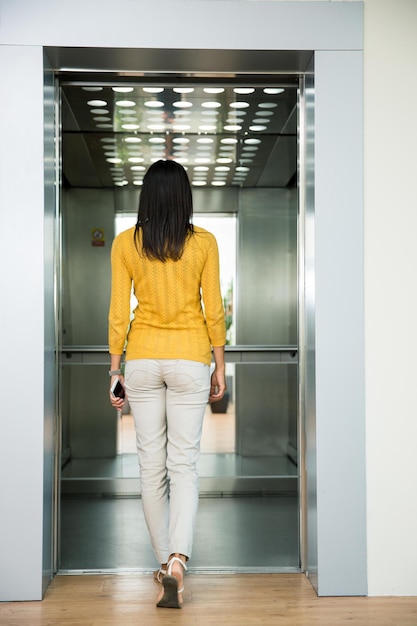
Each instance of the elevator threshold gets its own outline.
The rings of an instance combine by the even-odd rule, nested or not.
[[[293,574],[302,573],[301,567],[264,567],[260,566],[252,567],[242,567],[238,566],[232,567],[197,567],[187,566],[187,571],[189,574],[202,575],[223,575],[246,574]],[[121,575],[125,576],[132,575],[139,575],[148,576],[154,573],[154,568],[105,568],[103,569],[59,569],[56,575],[67,576],[78,576],[83,575],[87,576],[102,575]]]
[[[204,477],[200,478],[200,496],[219,497],[236,494],[240,495],[251,494],[257,495],[268,494],[296,494],[298,490],[298,476],[278,476],[273,477],[263,476],[255,477]],[[139,478],[62,478],[61,483],[61,495],[95,495],[129,497],[141,497],[140,482]]]

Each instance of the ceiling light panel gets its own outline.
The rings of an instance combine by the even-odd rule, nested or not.
[[[67,85],[63,87],[63,162],[64,178],[71,186],[77,186],[77,166],[82,169],[82,163],[65,149],[66,133],[78,133],[82,135],[102,187],[140,185],[144,173],[151,163],[161,158],[177,160],[185,166],[191,182],[198,186],[256,186],[264,169],[281,136],[291,137],[296,146],[297,110],[297,86],[261,85],[208,85],[187,84],[183,81],[175,85],[119,85],[95,87]],[[286,186],[296,170],[296,159],[292,157],[283,169],[277,164],[276,186]]]

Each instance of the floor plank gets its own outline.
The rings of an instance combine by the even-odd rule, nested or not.
[[[344,598],[318,598],[305,576],[298,574],[260,574],[202,575],[192,574],[187,576],[183,610],[156,609],[155,602],[158,587],[149,576],[138,574],[117,575],[57,576],[52,582],[44,600],[39,602],[0,603],[0,625],[8,626],[130,626],[142,624],[149,626],[167,625],[172,626],[243,626],[268,625],[291,626],[417,626],[417,598],[370,598],[366,597]]]

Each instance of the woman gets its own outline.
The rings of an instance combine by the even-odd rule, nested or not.
[[[197,465],[204,412],[208,401],[216,401],[222,398],[226,389],[224,356],[225,334],[225,321],[219,281],[219,261],[216,239],[207,231],[191,224],[193,210],[191,188],[185,169],[178,162],[160,160],[152,165],[145,175],[140,196],[137,225],[115,237],[112,248],[112,286],[109,316],[109,349],[111,356],[111,386],[117,377],[125,389],[135,423],[144,513],[154,552],[161,566],[154,579],[163,584],[156,603],[158,607],[180,608],[182,604],[183,576],[191,552],[198,501],[198,484]],[[138,303],[131,321],[130,306],[132,284]],[[111,404],[121,411],[124,400],[110,394]],[[124,378],[121,369],[121,358],[125,347],[126,351]],[[215,367],[210,379],[212,352],[214,357]]]

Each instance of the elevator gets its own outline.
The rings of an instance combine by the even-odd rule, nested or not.
[[[305,463],[303,516],[305,520],[300,542],[306,555],[303,567],[320,595],[366,594],[366,529],[363,344],[363,3],[243,3],[237,14],[235,3],[202,3],[187,6],[179,0],[167,21],[160,19],[158,3],[148,3],[146,13],[133,3],[121,2],[117,29],[108,24],[108,16],[87,5],[81,22],[71,9],[49,13],[9,12],[3,30],[2,67],[9,94],[4,99],[5,175],[10,184],[2,185],[4,206],[15,207],[27,227],[20,230],[21,250],[31,254],[27,264],[25,255],[16,255],[14,214],[8,211],[3,244],[5,259],[14,258],[23,276],[28,266],[32,274],[26,290],[18,292],[12,275],[5,279],[9,295],[7,314],[25,338],[26,367],[31,373],[15,419],[3,424],[9,437],[18,436],[30,473],[21,474],[21,459],[4,437],[3,459],[12,490],[5,490],[5,508],[10,514],[3,516],[3,599],[39,599],[59,565],[55,556],[62,541],[51,541],[55,529],[60,534],[60,491],[60,440],[62,417],[54,394],[62,385],[61,294],[56,276],[63,275],[62,258],[57,256],[61,215],[58,196],[61,174],[58,81],[72,78],[87,81],[150,76],[197,75],[203,79],[219,73],[234,80],[237,75],[306,75],[306,127],[300,131],[300,154],[305,156],[305,176],[301,175],[299,208],[306,214],[298,223],[304,231],[299,240],[304,267],[299,268],[299,314],[306,320],[298,326],[300,387],[306,391],[301,399],[300,421],[304,410]],[[6,333],[6,346],[11,355],[10,372],[18,372],[21,358],[13,333]],[[14,397],[21,397],[19,377],[9,374]],[[13,127],[18,128],[28,150],[12,138]],[[99,359],[92,350],[78,357],[88,361]],[[228,532],[233,539],[241,532],[236,522]],[[21,95],[21,76],[25,78],[26,99]],[[27,301],[32,301],[33,315],[27,316]],[[81,534],[82,528],[74,525],[69,532]],[[28,174],[23,185],[21,171]],[[23,531],[15,535],[16,523]]]
[[[226,350],[227,404],[207,407],[200,459],[200,507],[192,565],[195,571],[300,571],[302,438],[300,430],[299,272],[300,260],[300,183],[303,165],[300,131],[304,102],[304,78],[302,73],[200,77],[191,75],[129,77],[62,77],[60,87],[62,131],[61,246],[61,330],[59,411],[61,428],[59,570],[64,571],[151,570],[155,565],[141,511],[139,474],[129,407],[118,417],[108,402],[107,312],[110,293],[110,247],[115,234],[135,223],[142,176],[153,159],[174,157],[186,167],[193,188],[194,222],[212,231],[219,242],[222,288],[228,333]]]

